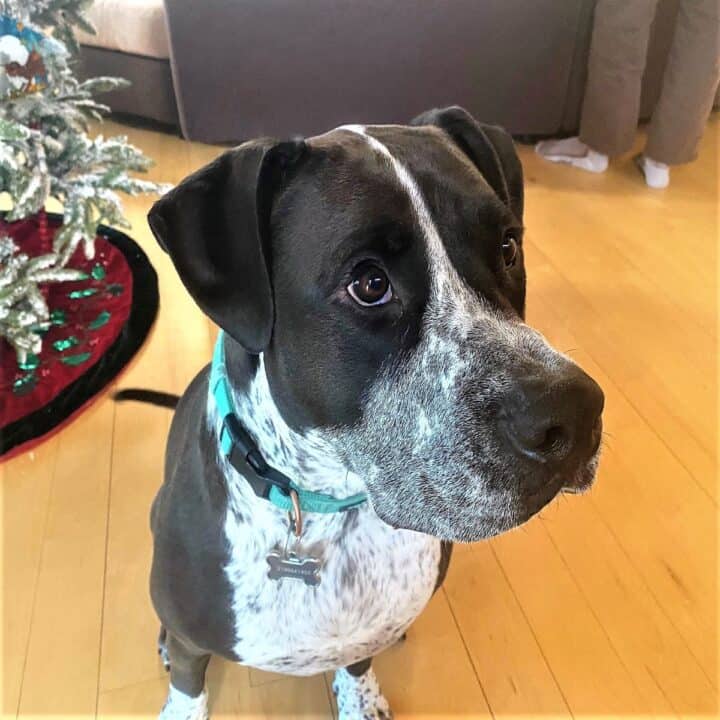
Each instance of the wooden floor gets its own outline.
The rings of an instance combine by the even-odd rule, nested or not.
[[[605,389],[607,441],[598,483],[590,495],[559,500],[523,528],[488,542],[458,548],[447,581],[404,642],[376,660],[377,673],[398,717],[501,716],[717,716],[718,675],[717,434],[718,118],[712,120],[696,163],[673,170],[668,191],[648,191],[627,155],[601,177],[542,162],[527,148],[520,149],[527,179],[527,260],[529,275],[529,320],[594,375]],[[169,411],[150,407],[114,405],[106,396],[54,439],[2,466],[2,717],[157,715],[168,683],[154,650],[157,625],[146,592],[150,549],[148,509],[159,482]],[[209,357],[214,330],[190,301],[144,223],[150,198],[126,201],[133,234],[147,250],[160,275],[162,309],[150,342],[118,384],[180,392]],[[328,678],[290,679],[213,661],[209,682],[214,717],[333,716]],[[154,178],[175,182],[219,151],[149,131],[127,130],[132,140],[157,160]],[[104,133],[126,130],[110,124]]]

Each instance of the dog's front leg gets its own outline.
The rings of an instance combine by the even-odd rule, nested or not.
[[[164,653],[161,645],[161,653],[170,665],[170,687],[167,700],[159,716],[159,720],[207,720],[208,716],[207,693],[205,689],[205,674],[210,655],[177,638],[168,632],[164,639]]]
[[[381,692],[377,679],[371,667],[371,658],[336,671],[333,683],[333,691],[336,696],[338,711],[338,720],[390,720],[392,716],[388,701]]]

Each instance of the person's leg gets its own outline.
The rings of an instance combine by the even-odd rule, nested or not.
[[[579,137],[539,143],[536,150],[546,159],[567,163],[594,172],[601,172],[607,168],[608,156],[621,154],[630,148],[634,140],[638,119],[642,78],[645,66],[649,35],[657,0],[598,0],[594,14],[593,29],[588,66],[588,77],[583,104]]]
[[[639,163],[649,185],[660,188],[666,185],[669,179],[668,166],[692,161],[696,158],[698,144],[713,104],[720,79],[720,3],[716,0],[682,0],[680,6],[671,48],[663,80],[662,92],[651,121],[645,152]]]
[[[634,140],[638,122],[642,80],[645,68],[650,29],[658,0],[599,0],[595,9],[593,33],[588,68],[588,81],[583,103],[579,139],[597,152],[610,156],[618,155],[630,149]]]

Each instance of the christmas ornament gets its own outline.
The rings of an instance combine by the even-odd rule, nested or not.
[[[47,72],[43,58],[43,43],[45,36],[29,27],[19,20],[5,15],[0,15],[0,97],[12,97],[39,91],[47,86]]]

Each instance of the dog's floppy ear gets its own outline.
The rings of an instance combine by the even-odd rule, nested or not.
[[[429,110],[412,120],[411,125],[432,125],[444,130],[476,166],[499,197],[512,211],[518,221],[522,223],[524,198],[522,167],[516,152],[512,137],[501,127],[479,123],[462,107],[454,106],[443,109]]]
[[[148,217],[150,227],[161,246],[169,253],[183,283],[201,309],[249,352],[260,353],[266,348],[271,338],[274,319],[273,295],[267,259],[269,250],[268,228],[271,205],[284,171],[299,160],[307,148],[302,140],[284,142],[262,139],[244,144],[223,154],[210,164],[195,172],[153,205]]]

